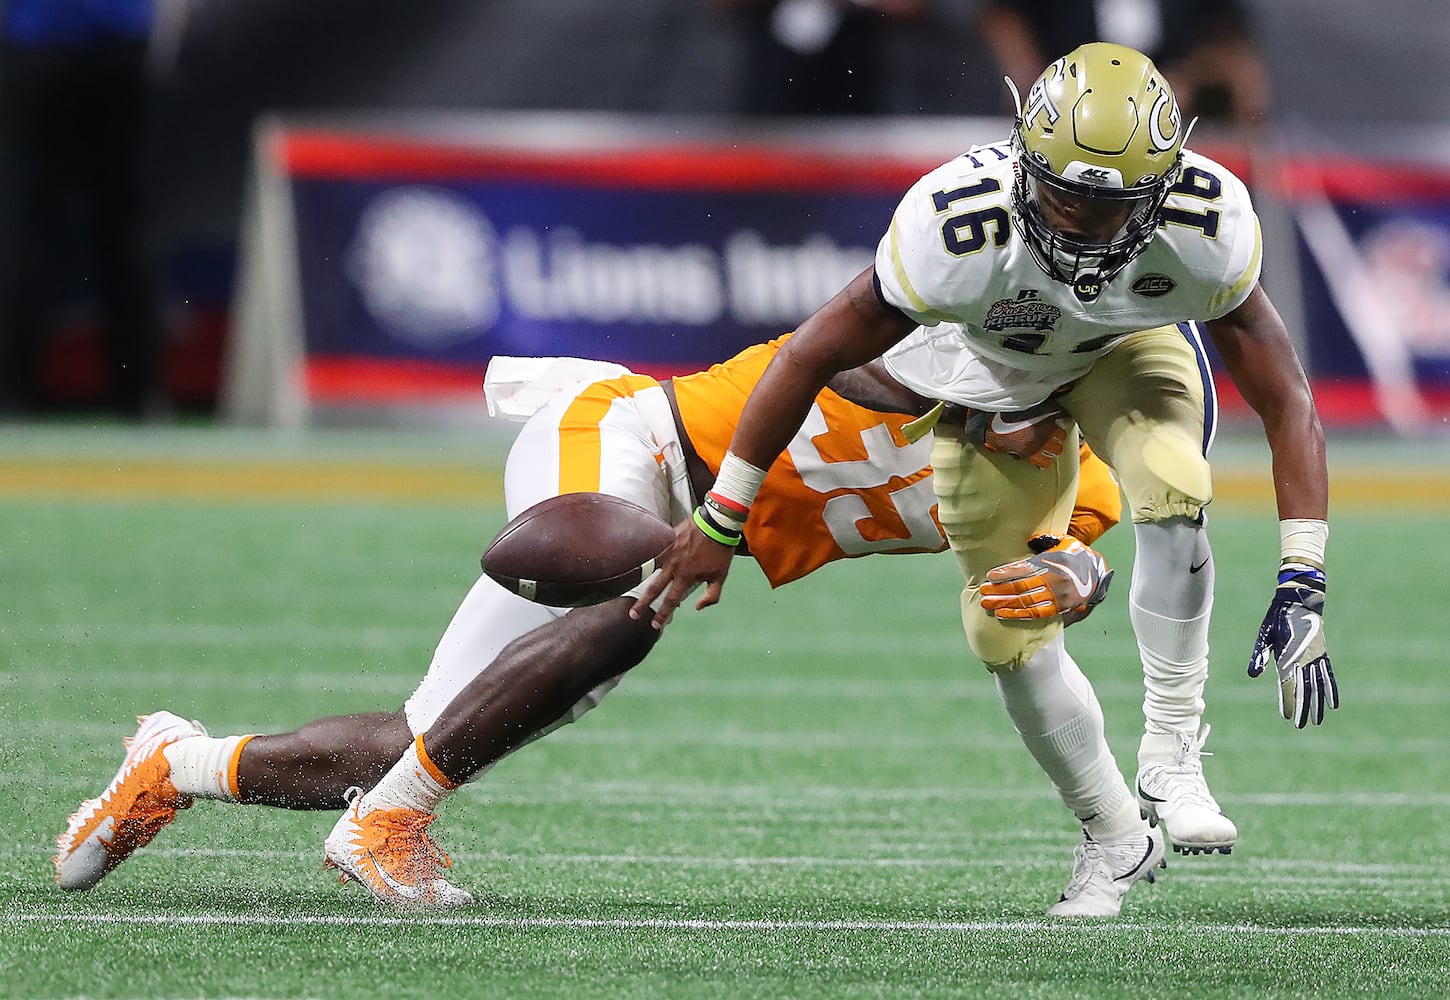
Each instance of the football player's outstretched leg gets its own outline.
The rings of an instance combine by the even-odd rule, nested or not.
[[[99,796],[82,802],[58,839],[54,861],[56,882],[66,890],[89,890],[135,852],[146,845],[198,798],[296,809],[336,809],[348,787],[370,784],[382,775],[412,738],[401,712],[343,716],[317,720],[295,732],[275,735],[211,737],[201,725],[164,710],[142,717],[136,734],[125,741],[126,751],[119,771]]]
[[[599,703],[617,676],[642,659],[659,635],[627,617],[625,601],[576,610],[560,618],[504,591],[484,576],[472,588],[440,642],[435,665],[403,711],[323,718],[287,734],[210,737],[200,725],[163,711],[143,718],[116,776],[100,796],[82,803],[59,838],[55,862],[57,883],[68,890],[90,889],[199,799],[307,810],[349,808],[326,845],[328,859],[347,879],[361,881],[377,899],[412,907],[452,906],[468,902],[467,894],[448,885],[439,873],[451,863],[427,833],[433,813],[384,799],[382,809],[357,797],[357,789],[373,787],[415,743],[414,735],[447,709],[441,702],[472,677],[465,691],[488,706],[475,713],[474,702],[461,698],[457,721],[469,763],[449,762],[469,775],[521,745],[575,719]],[[511,643],[507,641],[533,615],[542,623]]]
[[[429,727],[407,746],[393,766],[366,792],[354,796],[324,843],[327,866],[338,869],[342,882],[358,881],[378,903],[421,909],[451,908],[472,902],[471,894],[450,884],[441,874],[452,862],[428,835],[440,801],[514,750],[591,710],[622,674],[643,659],[659,636],[655,630],[628,617],[629,599],[616,599],[595,607],[580,608],[515,640],[447,705]]]

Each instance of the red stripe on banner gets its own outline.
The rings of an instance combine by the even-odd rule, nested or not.
[[[1212,143],[1204,145],[1195,143],[1189,148],[1213,160],[1227,169],[1247,184],[1251,184],[1251,160],[1247,149],[1241,145],[1217,145]]]
[[[819,189],[855,191],[904,190],[936,163],[803,152],[755,147],[638,148],[616,151],[578,150],[558,153],[461,147],[444,144],[301,130],[286,133],[279,150],[284,168],[294,176],[398,181],[455,178],[474,180],[518,179],[531,182],[588,186],[684,190],[703,189],[813,191]]]
[[[305,361],[305,378],[308,396],[316,403],[377,403],[482,401],[482,372],[475,366],[463,366],[409,359],[311,355]]]
[[[304,378],[309,399],[319,404],[452,404],[482,401],[483,369],[473,364],[458,364],[410,359],[331,355],[309,355],[304,362]],[[625,366],[636,373],[660,379],[697,372],[698,366],[673,366],[666,364],[625,362]]]
[[[1285,189],[1290,196],[1324,195],[1332,199],[1351,203],[1370,201],[1444,200],[1450,197],[1450,170],[1406,165],[1375,163],[1343,157],[1295,157],[1285,161],[1281,174]]]
[[[938,163],[926,160],[849,155],[763,146],[636,147],[616,150],[577,149],[558,152],[468,146],[379,135],[350,134],[314,129],[295,129],[282,135],[278,154],[286,171],[298,177],[401,181],[452,179],[515,179],[545,184],[673,190],[751,190],[812,191],[822,188],[850,191],[903,190]],[[1450,170],[1436,167],[1377,163],[1348,157],[1291,155],[1277,162],[1279,188],[1290,197],[1321,195],[1346,201],[1450,199]],[[1243,146],[1211,144],[1197,148],[1252,183],[1268,180],[1252,177],[1251,160]]]
[[[1373,382],[1366,378],[1325,378],[1310,380],[1317,410],[1323,423],[1340,427],[1361,426],[1382,426],[1387,419],[1381,407]],[[1221,411],[1226,418],[1253,418],[1253,412],[1226,375],[1217,375],[1215,380]],[[1432,419],[1450,418],[1450,387],[1420,386],[1419,395]]]
[[[483,372],[476,366],[404,359],[328,355],[308,357],[305,364],[305,377],[309,399],[321,405],[434,404],[482,403]],[[1313,381],[1313,391],[1321,420],[1339,426],[1378,425],[1385,421],[1372,383],[1366,379],[1322,379]],[[1220,374],[1216,380],[1221,410],[1226,418],[1252,418],[1252,412],[1229,380]],[[696,372],[696,367],[625,363],[632,371],[660,379]],[[1436,415],[1450,415],[1450,389],[1433,388],[1421,393],[1429,410]]]

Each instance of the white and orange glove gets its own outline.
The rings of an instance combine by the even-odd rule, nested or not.
[[[979,600],[982,607],[999,620],[1019,620],[1060,618],[1065,626],[1083,620],[1106,597],[1113,574],[1100,554],[1071,536],[1040,535],[1029,540],[1028,545],[1034,554],[1027,558],[992,568],[980,588]]]

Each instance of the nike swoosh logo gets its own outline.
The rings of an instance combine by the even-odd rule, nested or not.
[[[1085,598],[1089,597],[1093,589],[1089,582],[1082,579],[1072,568],[1065,559],[1061,560],[1055,560],[1044,559],[1048,564],[1056,567],[1066,576],[1070,579],[1078,591],[1078,596]]]
[[[1028,429],[1034,426],[1038,421],[1033,419],[1019,420],[1004,420],[1001,414],[994,414],[991,423],[991,428],[995,433],[1004,434],[1009,434]]]
[[[1114,881],[1121,881],[1125,879],[1136,879],[1145,866],[1149,861],[1153,853],[1154,845],[1150,837],[1149,844],[1139,862],[1131,869],[1122,875],[1115,878]]]
[[[1207,558],[1198,564],[1191,564],[1189,571],[1192,574],[1196,574],[1202,570],[1206,566],[1209,561]]]
[[[392,877],[380,861],[372,851],[368,851],[367,856],[379,876],[385,884],[401,897],[410,901],[418,901],[422,896],[424,891],[422,886],[409,886]]]
[[[1310,614],[1307,619],[1306,624],[1307,631],[1303,638],[1292,651],[1287,650],[1280,658],[1280,662],[1288,662],[1296,666],[1303,666],[1298,662],[1300,656],[1319,633],[1321,627],[1321,621],[1317,615]]]

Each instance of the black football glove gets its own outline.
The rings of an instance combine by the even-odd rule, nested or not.
[[[1317,725],[1323,722],[1326,708],[1337,709],[1339,705],[1338,686],[1327,651],[1322,616],[1325,600],[1326,584],[1323,572],[1307,566],[1291,566],[1280,572],[1278,586],[1258,633],[1247,671],[1250,677],[1258,677],[1272,660],[1276,663],[1280,689],[1279,699],[1282,716],[1301,729],[1310,721]]]

